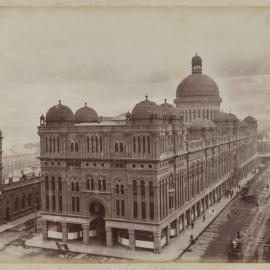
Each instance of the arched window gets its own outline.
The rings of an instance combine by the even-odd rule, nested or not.
[[[96,152],[98,152],[98,137],[96,135],[95,140]]]
[[[116,184],[116,194],[119,194],[120,193],[119,184]]]
[[[48,139],[49,138],[45,137],[45,144],[46,152],[48,152]]]
[[[102,182],[103,184],[103,191],[106,191],[106,182],[103,178]]]
[[[88,154],[90,150],[90,140],[88,136],[87,137],[87,150]]]
[[[145,182],[143,181],[141,181],[141,196],[145,196]]]
[[[76,182],[76,190],[78,193],[79,189],[79,184],[80,183]]]
[[[133,137],[133,152],[136,153],[136,139],[137,138]]]
[[[58,180],[58,190],[61,191],[62,191],[62,184],[61,177],[59,177]]]
[[[74,143],[71,143],[71,152],[74,152]]]
[[[86,187],[88,191],[90,188],[90,179],[87,179],[87,184],[86,182],[87,186],[88,187]]]
[[[103,144],[102,137],[100,137],[100,152],[104,151],[103,150]]]
[[[51,179],[52,189],[54,192],[55,188],[55,177],[53,177]]]
[[[45,190],[48,190],[49,189],[48,176],[45,176]]]
[[[149,197],[153,197],[154,194],[153,183],[151,180],[149,183]]]
[[[143,153],[145,153],[146,152],[145,147],[145,136],[143,136]]]
[[[118,152],[118,143],[115,143],[115,152]]]
[[[57,137],[57,152],[61,151],[60,150],[60,139],[61,138]]]
[[[79,147],[78,143],[75,143],[75,152],[78,152],[79,151]]]
[[[141,147],[140,136],[138,136],[138,150],[139,154],[141,151]]]
[[[134,179],[133,182],[133,195],[137,195],[137,183]]]
[[[148,141],[147,139],[148,145],[148,153],[150,153],[150,136],[147,137]]]
[[[91,185],[91,190],[94,190],[94,179],[91,178],[91,183],[90,181]]]
[[[53,137],[53,152],[57,151],[56,150],[56,144],[55,137]]]
[[[28,207],[31,206],[32,202],[32,194],[30,193],[28,194],[27,203]]]
[[[98,190],[100,190],[101,192],[102,188],[101,185],[102,187],[101,183],[101,179],[99,179],[98,182]]]
[[[49,147],[51,153],[52,151],[52,139],[53,138],[49,137]]]
[[[121,194],[124,194],[124,185],[121,185]]]
[[[74,191],[75,191],[75,185],[73,181],[71,184],[71,190]]]
[[[91,137],[91,148],[92,154],[94,151],[94,139],[92,135]]]
[[[124,150],[123,143],[120,143],[120,152],[123,152]]]

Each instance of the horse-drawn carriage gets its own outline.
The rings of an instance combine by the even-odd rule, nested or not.
[[[243,259],[242,242],[241,237],[238,235],[236,238],[232,239],[229,245],[228,246],[228,260],[239,260]]]

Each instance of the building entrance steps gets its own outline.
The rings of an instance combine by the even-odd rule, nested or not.
[[[189,226],[176,237],[170,239],[170,243],[163,248],[162,249],[160,254],[149,251],[141,250],[132,250],[125,247],[119,246],[108,247],[99,245],[94,243],[86,245],[81,241],[71,242],[67,243],[70,251],[72,252],[88,254],[100,256],[128,259],[151,262],[161,262],[171,261],[180,258],[183,253],[190,247],[190,240],[191,234],[195,241],[200,235],[215,219],[230,202],[237,196],[239,189],[238,187],[233,187],[233,196],[222,197],[219,203],[218,199],[215,204],[211,206],[195,220],[193,229]],[[26,246],[36,247],[50,249],[57,249],[56,242],[58,241],[51,240],[43,241],[41,235],[35,235],[34,237],[26,241]],[[250,173],[247,177],[242,179],[238,184],[242,187],[257,174],[259,170],[257,169],[255,173]]]

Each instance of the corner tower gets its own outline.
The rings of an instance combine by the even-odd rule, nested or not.
[[[189,123],[197,119],[207,119],[212,120],[219,113],[220,109],[220,104],[222,100],[219,95],[219,89],[215,81],[208,76],[202,73],[202,58],[196,54],[191,60],[192,73],[182,80],[182,82],[178,85],[176,93],[176,98],[174,101],[179,112],[183,116],[184,122]]]

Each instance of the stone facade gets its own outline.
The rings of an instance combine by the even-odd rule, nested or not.
[[[67,242],[78,238],[86,245],[98,241],[109,247],[119,243],[132,249],[143,248],[157,252],[161,252],[163,246],[169,244],[171,237],[181,237],[181,232],[221,198],[227,195],[228,191],[257,166],[257,149],[256,142],[257,122],[252,119],[247,119],[245,128],[237,124],[238,119],[228,118],[223,125],[218,118],[205,137],[205,125],[196,125],[196,134],[188,139],[189,129],[178,110],[174,106],[166,103],[158,105],[147,98],[135,106],[131,113],[127,113],[125,123],[100,122],[91,108],[86,106],[78,110],[75,114],[66,106],[60,103],[49,110],[46,116],[41,116],[38,131],[40,138],[41,181],[42,197],[42,228],[43,239],[54,238]],[[76,115],[79,110],[83,120]],[[225,129],[227,124],[232,129]]]

